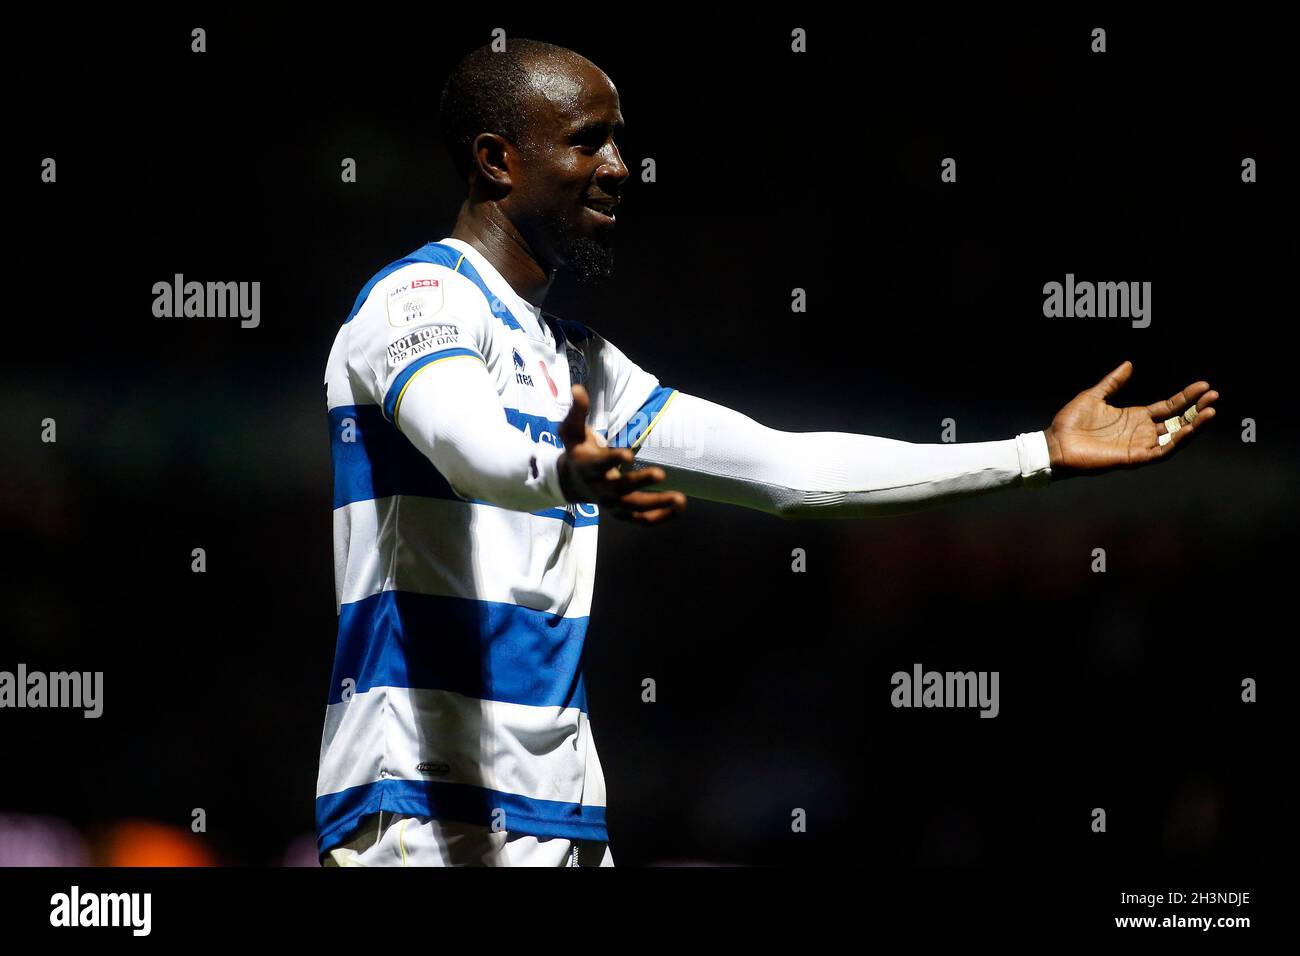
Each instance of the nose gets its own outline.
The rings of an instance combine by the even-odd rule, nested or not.
[[[628,177],[630,173],[623,161],[616,145],[611,142],[607,147],[607,155],[605,161],[598,169],[596,175],[596,184],[609,195],[616,196],[621,185]]]

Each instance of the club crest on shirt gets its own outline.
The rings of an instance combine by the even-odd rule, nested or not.
[[[387,304],[388,323],[394,327],[402,327],[427,320],[440,311],[444,303],[442,283],[440,279],[414,279],[395,288],[388,293]]]
[[[583,352],[571,345],[566,345],[566,355],[571,383],[586,386],[588,377],[588,371],[586,358]]]

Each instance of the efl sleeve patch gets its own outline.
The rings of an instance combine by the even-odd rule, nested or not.
[[[440,312],[444,304],[443,280],[439,278],[417,278],[404,283],[389,291],[387,298],[387,314],[389,324],[396,328],[418,325],[428,321]]]

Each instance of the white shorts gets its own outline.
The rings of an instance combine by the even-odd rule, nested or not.
[[[614,866],[609,846],[606,842],[537,837],[492,830],[488,827],[422,817],[404,816],[381,812],[364,818],[351,839],[328,850],[323,866],[391,866],[396,867],[453,866],[526,866],[549,867],[580,866]]]

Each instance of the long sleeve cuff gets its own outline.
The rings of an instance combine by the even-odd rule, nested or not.
[[[1044,432],[1020,433],[1016,438],[1016,446],[1020,464],[1021,477],[1027,487],[1040,487],[1049,483],[1051,479],[1050,452]]]

